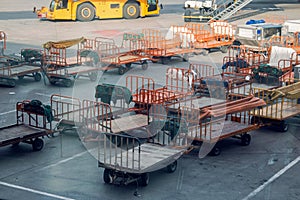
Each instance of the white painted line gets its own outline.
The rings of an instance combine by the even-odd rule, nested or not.
[[[51,96],[52,95],[40,93],[35,93],[36,95],[48,97],[50,98]]]
[[[260,192],[267,186],[278,178],[288,170],[300,161],[300,156],[298,157],[278,172],[262,185],[260,186],[252,192],[246,197],[241,200],[248,200],[255,196]]]
[[[38,171],[46,169],[57,166],[61,164],[65,163],[71,160],[81,156],[89,152],[87,151],[83,152],[82,152],[78,154],[76,154],[73,156],[66,159],[62,160],[58,162],[44,167],[39,169]]]
[[[16,112],[16,110],[10,110],[12,111],[9,111],[1,113],[0,112],[0,116],[5,115],[11,113]]]
[[[0,181],[0,185],[6,186],[8,187],[17,189],[22,190],[33,193],[42,195],[58,199],[67,200],[75,200],[67,197],[65,197],[49,193],[36,190],[20,186]]]

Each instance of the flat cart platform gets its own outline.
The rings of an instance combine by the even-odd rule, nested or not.
[[[13,125],[5,127],[0,128],[0,147],[2,146],[6,146],[11,144],[14,145],[18,144],[21,142],[32,144],[33,150],[37,151],[42,149],[43,147],[43,140],[39,139],[39,137],[42,137],[48,135],[49,133],[45,130],[29,126],[27,126],[23,124],[20,125],[16,124],[17,125]]]
[[[253,95],[254,95],[265,100],[267,104],[265,106],[256,109],[252,111],[253,121],[260,121],[263,125],[274,127],[278,130],[283,132],[288,131],[288,126],[287,119],[296,116],[300,114],[300,82],[286,86],[282,87],[277,87],[272,89],[268,89],[254,88],[253,91]]]
[[[55,132],[57,127],[52,128],[51,109],[50,110],[35,100],[33,101],[28,101],[18,102],[16,105],[16,112],[17,120],[16,124],[11,125],[0,128],[0,147],[10,145],[17,145],[22,142],[27,143],[32,145],[34,151],[39,151],[43,148],[44,144],[43,140],[40,138],[45,136],[49,136]]]
[[[39,81],[41,80],[41,76],[40,71],[41,73],[41,67],[38,65],[33,65],[29,64],[25,63],[27,64],[20,64],[12,66],[7,65],[5,66],[0,68],[0,81],[1,83],[9,85],[11,87],[15,87],[16,85],[16,78],[21,79],[22,79],[26,76],[28,77],[32,77],[35,81]]]
[[[149,173],[161,169],[166,168],[167,172],[171,173],[175,171],[177,167],[177,159],[186,151],[187,147],[184,143],[183,140],[178,137],[173,139],[171,145],[170,138],[163,140],[158,138],[166,137],[170,137],[162,132],[161,134],[157,134],[153,141],[154,142],[147,142],[143,143],[138,139],[134,137],[122,135],[116,135],[105,133],[101,136],[106,138],[99,139],[98,154],[98,166],[105,168],[103,175],[103,179],[105,183],[114,184],[121,184],[126,185],[130,183],[138,181],[138,185],[145,186],[149,184]],[[117,141],[122,141],[121,144],[112,143],[111,137],[115,137]]]

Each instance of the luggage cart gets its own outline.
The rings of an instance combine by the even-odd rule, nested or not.
[[[86,39],[82,37],[77,39],[61,41],[57,42],[48,42],[43,45],[44,47],[43,66],[42,68],[44,73],[47,77],[50,83],[54,85],[57,84],[61,84],[67,87],[73,86],[75,79],[78,79],[80,77],[88,77],[92,81],[96,81],[98,76],[98,71],[101,69],[98,65],[100,60],[98,54],[96,50],[97,45],[95,40],[90,39]],[[77,45],[76,51],[70,47]]]
[[[46,113],[46,109],[44,106],[37,103],[32,104],[35,101],[24,101],[16,103],[16,115],[17,119],[16,124],[11,125],[0,128],[0,147],[10,145],[17,145],[21,142],[31,144],[34,151],[39,151],[43,148],[44,144],[43,140],[41,138],[46,137],[44,136],[49,136],[58,131],[57,126],[59,122],[53,128],[53,123],[51,118],[51,114],[52,110],[48,110]]]
[[[166,36],[161,32],[156,30],[150,29],[144,29],[142,32],[143,36],[143,40],[144,40],[146,45],[145,54],[151,56],[154,63],[160,60],[162,64],[168,64],[170,61],[172,57],[178,57],[182,58],[182,61],[187,62],[189,59],[191,53],[194,53],[199,51],[197,50],[191,46],[189,39],[188,41],[188,36],[185,36],[185,33],[181,34],[181,35],[175,31],[171,28],[170,29]]]
[[[133,100],[135,104],[135,108],[134,106],[136,112],[148,112],[148,111],[152,104],[159,104],[163,105],[166,103],[170,103],[176,101],[178,101],[183,98],[189,97],[193,94],[192,86],[192,82],[189,82],[187,74],[188,70],[183,68],[175,68],[169,67],[166,72],[166,81],[164,86],[155,87],[156,84],[153,79],[145,77],[137,76],[126,76],[126,86],[132,92]]]
[[[148,60],[152,60],[149,56],[144,53],[145,45],[145,41],[141,37],[141,35],[137,34],[124,33],[123,38],[122,46],[120,47],[115,44],[115,42],[108,41],[104,39],[98,38],[97,41],[99,41],[99,46],[97,47],[98,51],[101,56],[100,59],[102,67],[100,68],[105,71],[114,69],[118,69],[118,74],[122,75],[129,70],[133,63],[141,66],[143,70],[147,70],[148,66]]]
[[[35,81],[39,82],[40,81],[42,77],[40,71],[41,73],[41,69],[42,51],[39,49],[22,49],[21,52],[20,56],[5,56],[1,58],[0,64],[1,68],[0,69],[0,82],[11,87],[15,87],[17,82],[16,79],[20,79],[21,80],[25,77],[32,77]]]
[[[249,111],[260,106],[266,105],[264,101],[258,98],[251,96],[245,97],[238,95],[232,95],[230,100],[225,101],[217,103],[211,103],[211,105],[205,106],[201,106],[201,102],[200,104],[193,102],[194,107],[186,105],[180,107],[181,117],[185,119],[188,124],[188,137],[194,141],[194,144],[211,143],[217,143],[210,152],[209,154],[215,156],[219,155],[221,151],[219,146],[217,142],[229,138],[236,138],[241,140],[241,145],[245,146],[249,145],[251,140],[251,136],[248,132],[258,129],[261,125],[258,123],[251,123],[251,116]]]
[[[260,108],[257,108],[250,113],[253,115],[253,120],[252,118],[253,123],[261,123],[267,126],[273,127],[282,132],[288,131],[289,125],[287,122],[288,119],[292,117],[300,114],[300,82],[298,82],[287,86],[276,88],[271,89],[253,88],[253,95],[260,98],[264,99],[266,101],[266,105]]]
[[[161,115],[144,115],[140,114],[126,115],[114,115],[110,106],[102,102],[97,102],[87,101],[89,110],[85,110],[84,120],[87,131],[95,136],[93,139],[87,138],[83,140],[87,145],[91,142],[97,142],[98,146],[98,166],[104,168],[103,179],[105,183],[114,184],[121,184],[126,185],[133,182],[139,182],[140,185],[145,186],[149,184],[149,172],[161,169],[166,167],[168,172],[172,173],[176,170],[177,164],[177,159],[187,150],[187,141],[183,130],[178,131],[177,134],[172,136],[165,131],[162,131],[165,120],[165,116]]]

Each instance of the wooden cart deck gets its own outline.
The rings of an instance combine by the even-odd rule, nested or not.
[[[54,70],[50,70],[46,73],[51,76],[59,75],[66,76],[71,75],[75,75],[85,73],[94,72],[100,70],[100,68],[89,66],[72,66],[74,67],[70,67]]]
[[[104,166],[110,168],[125,171],[123,172],[135,173],[142,174],[140,173],[150,172],[162,168],[171,162],[176,160],[185,152],[185,148],[180,149],[175,147],[165,146],[149,143],[145,143],[140,146],[140,166],[135,162],[129,162],[127,161],[139,160],[137,152],[139,152],[139,148],[130,149],[127,151],[124,150],[117,155],[114,155],[114,152],[111,152],[112,156],[106,155],[109,157],[104,160],[104,156],[99,159],[99,162],[104,164]],[[104,149],[100,150],[98,151],[104,151]]]
[[[254,115],[252,116],[259,116],[265,118],[273,119],[278,120],[284,120],[286,119],[297,115],[300,114],[300,104],[291,105],[293,104],[286,102],[284,102],[281,108],[281,104],[277,105],[275,104],[264,107],[262,109],[256,110],[250,114]]]
[[[148,59],[149,58],[144,56],[138,55],[133,55],[123,54],[119,54],[121,55],[117,55],[101,58],[101,62],[109,64],[118,64],[118,65],[130,63],[140,61],[144,59]]]
[[[148,116],[146,115],[138,114],[136,115],[132,115],[115,119],[112,120],[111,129],[113,133],[117,133],[124,132],[138,128],[143,127],[148,125]]]
[[[0,69],[0,76],[10,76],[12,77],[17,76],[21,76],[41,71],[41,67],[40,66],[28,65],[16,65],[18,66],[13,66],[5,67]]]
[[[20,141],[29,139],[34,138],[48,134],[46,130],[41,129],[30,126],[22,125],[13,125],[9,126],[0,128],[0,146],[3,146],[11,144],[16,140],[19,140],[20,143]]]
[[[216,142],[223,139],[230,137],[248,132],[259,128],[259,126],[250,124],[237,122],[233,121],[227,121],[227,120],[223,122],[222,121],[218,122],[212,122],[214,123],[207,125],[209,126],[202,126],[200,125],[189,127],[188,136],[193,139],[198,141],[211,142]]]

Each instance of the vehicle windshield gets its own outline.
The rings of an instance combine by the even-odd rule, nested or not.
[[[55,0],[52,0],[49,7],[49,11],[53,12],[54,10],[55,4]]]

